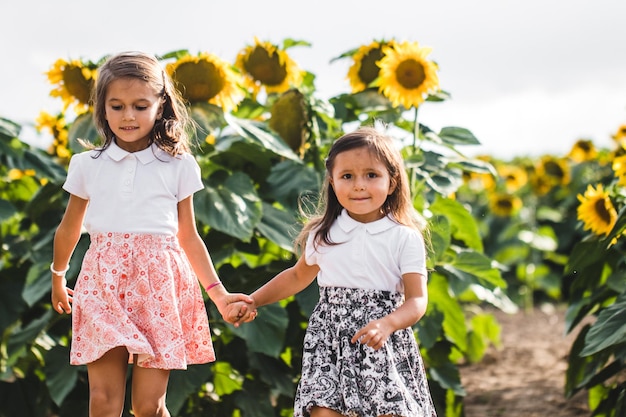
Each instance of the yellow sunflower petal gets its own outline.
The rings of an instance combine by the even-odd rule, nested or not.
[[[577,210],[577,218],[583,222],[584,226],[584,230],[590,230],[597,235],[608,235],[617,221],[617,213],[610,198],[609,193],[604,190],[602,184],[598,184],[596,189],[592,185],[588,185],[587,189],[583,195],[577,195],[580,204]]]
[[[191,103],[204,102],[209,102],[221,107],[225,110],[235,109],[243,97],[240,88],[242,82],[240,77],[230,66],[227,62],[212,54],[201,52],[197,56],[187,55],[182,57],[175,62],[166,65],[166,71],[178,85],[183,97]]]
[[[428,94],[436,92],[439,87],[439,81],[437,73],[438,67],[434,62],[427,59],[427,55],[431,52],[431,48],[419,46],[418,42],[404,42],[390,46],[385,46],[382,51],[385,56],[379,61],[380,73],[377,83],[380,92],[390,100],[395,107],[402,105],[406,108],[417,107],[425,100]]]

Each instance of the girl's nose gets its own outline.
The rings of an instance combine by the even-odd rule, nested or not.
[[[354,189],[358,191],[363,190],[365,189],[365,185],[364,181],[358,180],[354,182]]]
[[[135,120],[134,112],[130,110],[128,110],[124,112],[123,116],[123,120],[128,121]]]

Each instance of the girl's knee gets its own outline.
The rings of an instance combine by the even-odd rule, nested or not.
[[[137,417],[171,417],[165,405],[165,401],[159,400],[158,401],[144,400],[137,401],[133,400],[132,411],[133,409],[133,414]]]
[[[119,392],[119,390],[108,390],[102,387],[98,387],[90,386],[90,395],[89,400],[90,416],[102,416],[121,415],[124,405],[124,391]]]

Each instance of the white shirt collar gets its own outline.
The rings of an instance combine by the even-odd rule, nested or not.
[[[106,154],[114,161],[119,162],[127,156],[131,154],[135,156],[142,164],[146,165],[152,162],[157,159],[155,156],[163,152],[157,145],[153,143],[147,148],[140,151],[131,153],[125,150],[118,146],[114,140],[113,140],[105,150]]]
[[[367,232],[371,234],[376,234],[387,230],[398,224],[390,215],[388,215],[376,221],[367,223],[362,223],[350,217],[345,208],[337,218],[337,223],[344,232],[349,233],[357,227],[364,227]]]

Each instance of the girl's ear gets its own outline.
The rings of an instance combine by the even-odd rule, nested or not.
[[[397,186],[397,182],[396,178],[391,178],[390,180],[390,184],[388,192],[388,195],[392,195],[395,190]]]

